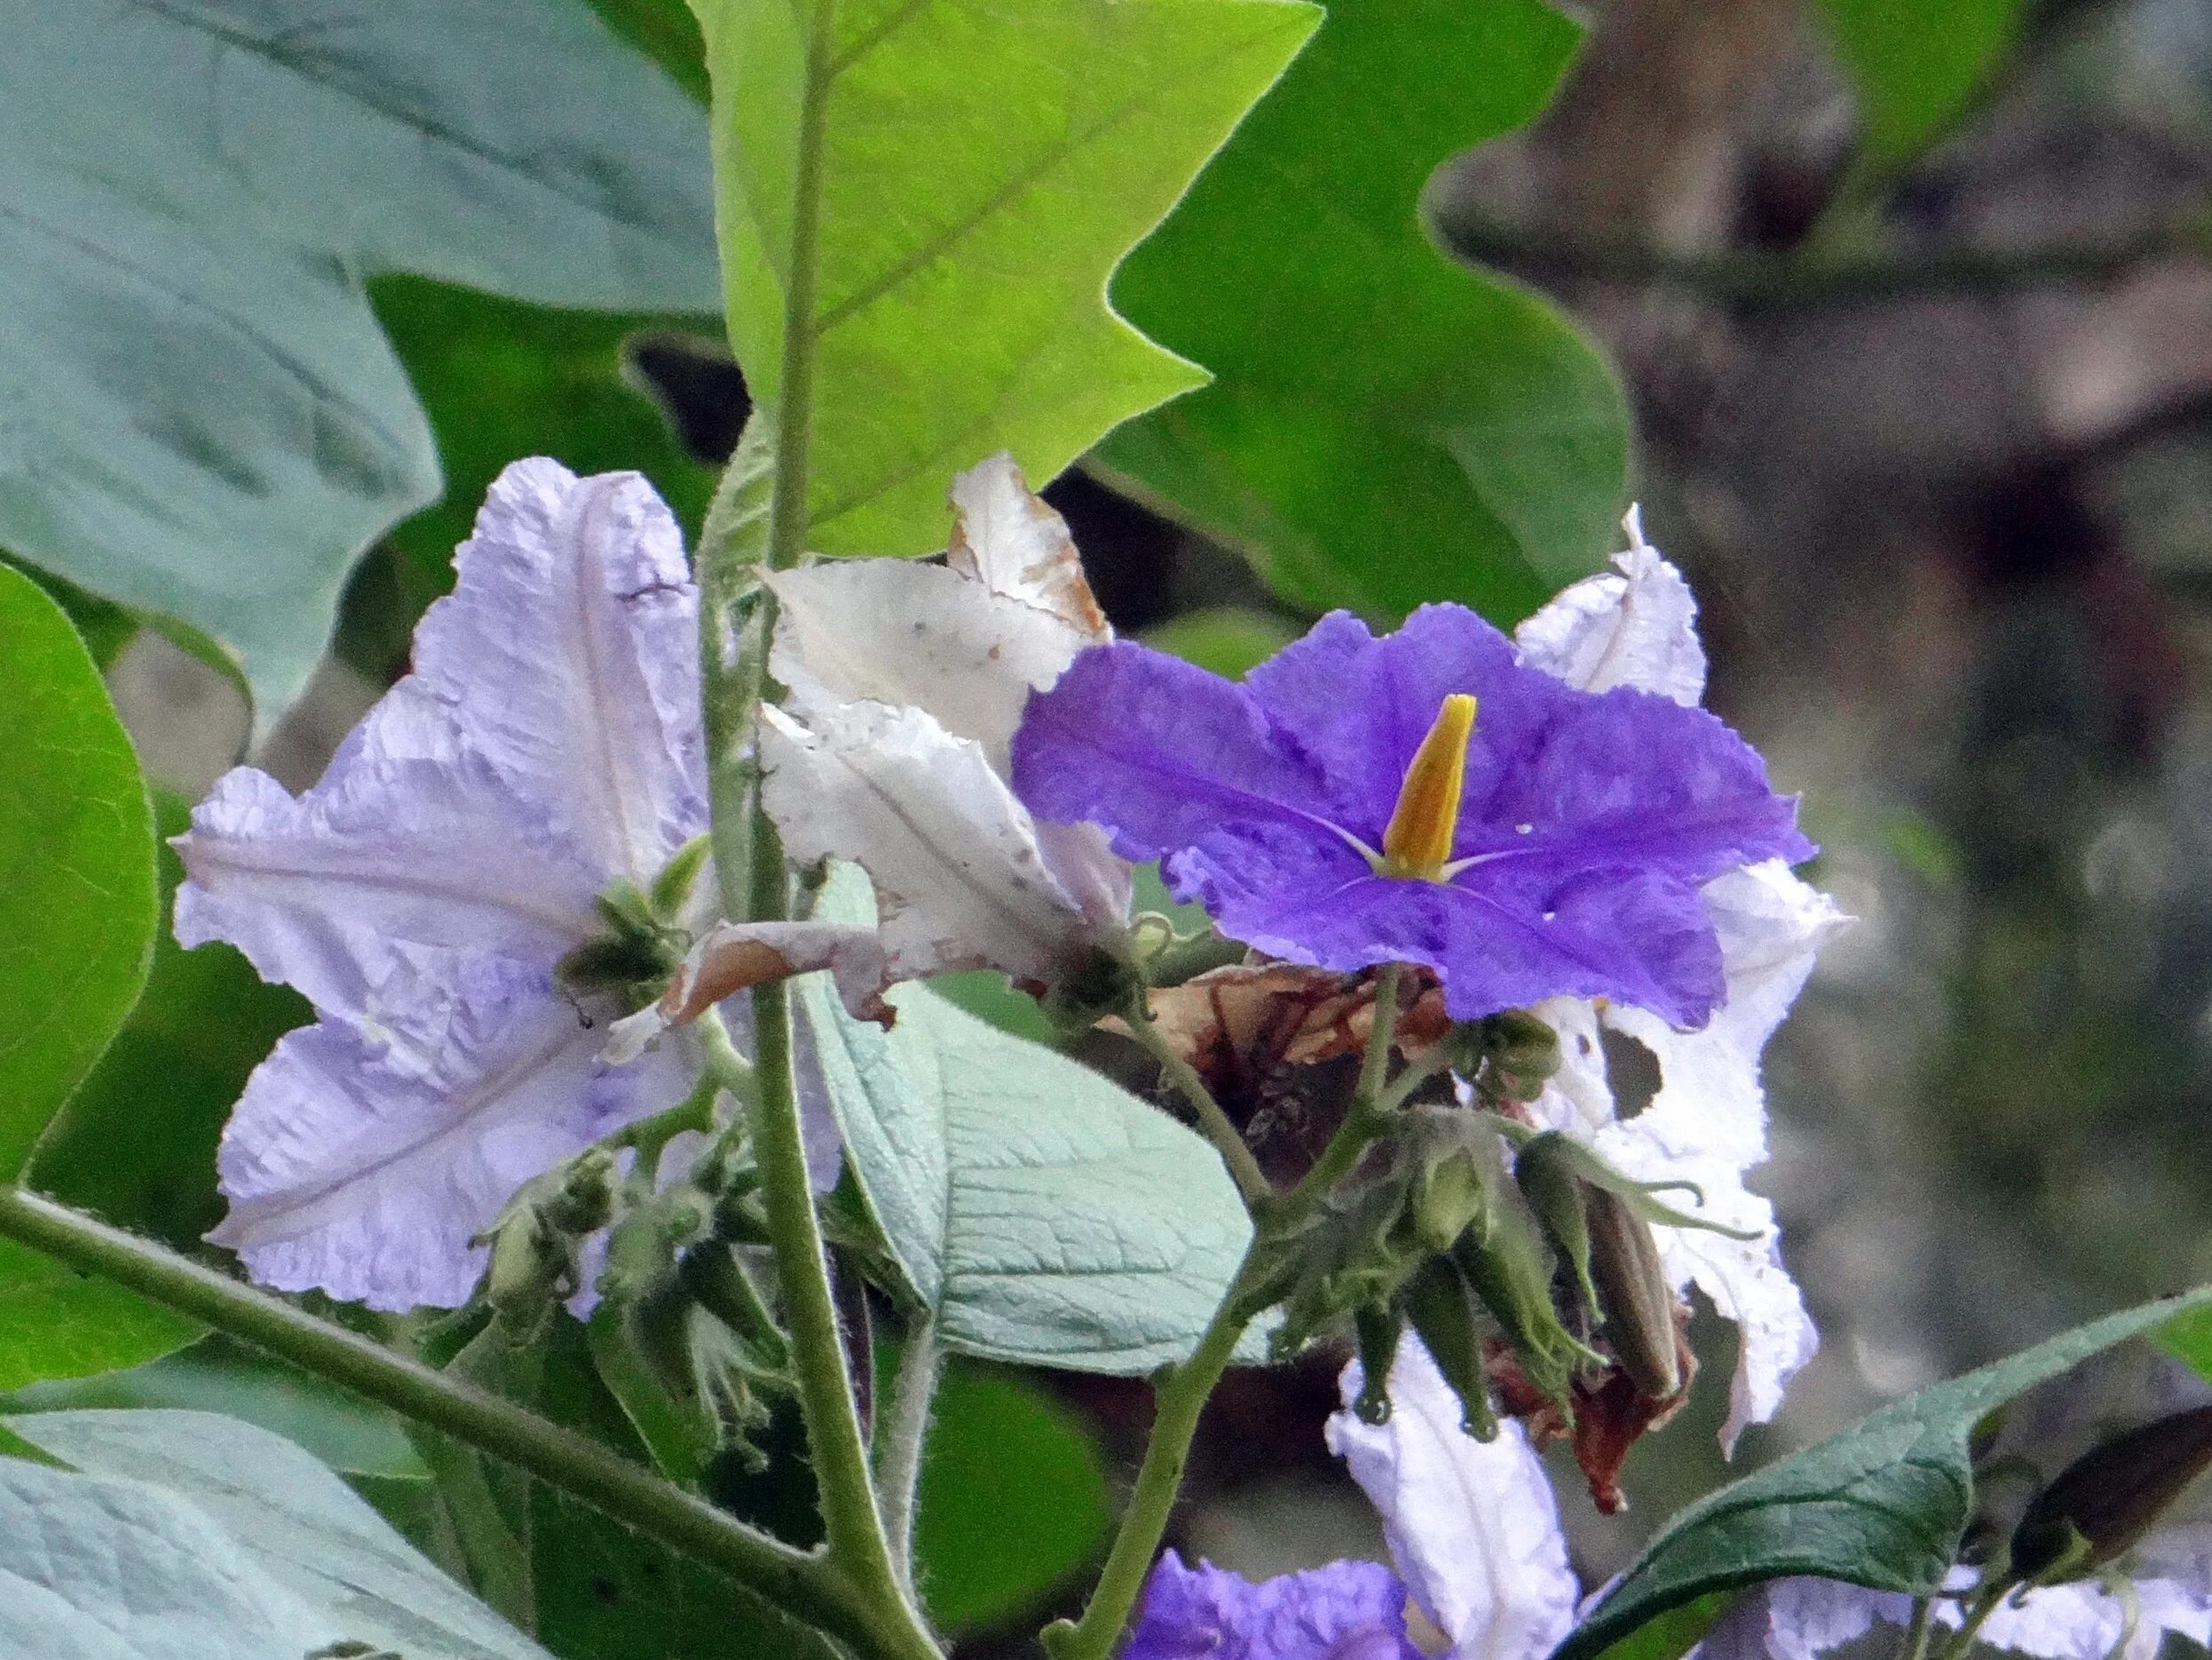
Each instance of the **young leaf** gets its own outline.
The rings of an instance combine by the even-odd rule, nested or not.
[[[1980,90],[2017,36],[2023,12],[2022,0],[1821,0],[1820,8],[1856,94],[1865,157],[1884,170],[1908,161],[1935,138]]]
[[[912,1292],[936,1314],[947,1348],[981,1356],[1102,1372],[1139,1374],[1188,1356],[1233,1277],[1250,1236],[1249,1220],[1218,1155],[1196,1134],[1087,1067],[981,1022],[916,984],[893,988],[897,1020],[889,1032],[849,1016],[823,975],[796,983],[849,1158]],[[815,913],[841,921],[867,915],[865,877],[841,866]]]
[[[709,178],[699,110],[661,74],[616,42],[578,0],[395,0],[300,14],[248,0],[132,9],[99,19],[27,0],[0,0],[8,51],[0,57],[0,173],[11,181],[11,210],[0,230],[0,279],[12,325],[0,339],[0,383],[8,407],[38,412],[0,424],[0,545],[111,598],[182,617],[239,650],[265,715],[282,707],[323,646],[344,567],[378,533],[438,494],[438,466],[422,414],[361,294],[365,274],[403,270],[546,304],[698,312],[715,307]]]
[[[14,1179],[51,1118],[110,1040],[144,985],[156,916],[153,829],[148,801],[133,752],[83,642],[61,610],[27,577],[0,566],[0,658],[12,703],[0,733],[0,1179]]]
[[[21,1438],[72,1467],[67,1472],[15,1460],[0,1461],[0,1652],[28,1656],[97,1655],[103,1660],[180,1660],[180,1656],[282,1656],[390,1649],[416,1660],[547,1660],[546,1651],[499,1620],[405,1542],[337,1477],[290,1442],[227,1418],[192,1411],[60,1411],[14,1418],[10,1426]]]
[[[1555,1651],[1552,1660],[1590,1660],[1653,1619],[1710,1593],[1792,1575],[1813,1575],[1918,1596],[1939,1590],[1955,1561],[1973,1499],[1968,1440],[1976,1423],[1988,1412],[2107,1348],[2191,1311],[2212,1307],[2212,1286],[2094,1321],[2008,1358],[1881,1409],[1852,1429],[1737,1481],[1684,1510],[1665,1527],[1581,1626]]]
[[[1315,26],[1316,9],[1284,0],[1047,0],[1012,9],[912,0],[697,0],[714,84],[714,142],[730,336],[754,395],[765,407],[811,403],[810,546],[830,553],[923,554],[944,544],[944,480],[996,449],[1011,448],[1031,480],[1049,478],[1116,423],[1203,382],[1204,371],[1142,337],[1105,304],[1106,277],[1131,245],[1155,224]]]
[[[1455,152],[1525,122],[1543,106],[1572,52],[1578,31],[1537,0],[1341,0],[1304,53],[1158,232],[1134,253],[1114,281],[1113,298],[1141,328],[1214,372],[1214,383],[1112,433],[1094,459],[1132,489],[1245,549],[1275,588],[1297,603],[1392,618],[1426,600],[1463,600],[1505,619],[1525,613],[1563,581],[1596,568],[1616,530],[1627,447],[1625,403],[1604,361],[1552,306],[1525,290],[1449,264],[1424,233],[1419,202],[1431,173]]]

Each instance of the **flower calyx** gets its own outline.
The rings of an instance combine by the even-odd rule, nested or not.
[[[2137,1544],[2181,1496],[2212,1464],[2212,1404],[2166,1416],[2102,1443],[2067,1466],[2032,1499],[2011,1537],[2010,1575],[2018,1583],[2040,1585],[2088,1577]]]

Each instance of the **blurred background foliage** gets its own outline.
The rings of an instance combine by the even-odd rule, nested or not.
[[[1816,874],[1855,915],[1768,1059],[1775,1156],[1762,1176],[1825,1340],[1778,1425],[1747,1440],[1748,1460],[1827,1434],[1871,1404],[2123,1302],[2212,1277],[2212,9],[2184,0],[1594,0],[1582,36],[1535,4],[1343,4],[1299,66],[1114,289],[1138,321],[1221,373],[1215,385],[1125,428],[1053,488],[1119,627],[1234,674],[1332,603],[1387,614],[1433,595],[1483,602],[1502,622],[1601,557],[1627,489],[1702,597],[1717,707],[1759,743],[1825,847]],[[303,696],[251,747],[296,788],[392,677],[490,477],[520,454],[645,472],[693,527],[746,406],[710,317],[557,310],[391,273],[366,289],[435,435],[446,494],[377,539],[347,579],[334,642]],[[1142,1386],[972,1367],[953,1374],[922,1492],[920,1545],[932,1609],[984,1650],[1069,1593],[1142,1435]],[[145,1000],[38,1155],[37,1179],[60,1195],[186,1245],[211,1220],[213,1140],[248,1071],[304,1009],[219,945],[186,955],[163,938]],[[1320,1446],[1334,1362],[1233,1377],[1211,1411],[1176,1541],[1253,1574],[1379,1546],[1372,1521]],[[126,609],[43,572],[107,670],[171,829],[254,731],[237,669],[194,628]],[[419,1451],[393,1424],[233,1351],[203,1344],[130,1372],[38,1388],[47,1403],[217,1404],[302,1438],[436,1548]],[[558,1509],[538,1517],[539,1549],[598,1564],[537,1610],[541,1634],[565,1656],[707,1653],[714,1595],[658,1585],[636,1548]],[[1726,1328],[1700,1322],[1708,1378],[1688,1413],[1631,1460],[1629,1515],[1598,1519],[1562,1468],[1561,1502],[1592,1583],[1622,1565],[1643,1528],[1716,1480]],[[601,0],[612,28],[699,98],[699,38],[681,0]],[[551,1408],[620,1442],[628,1428],[579,1358],[546,1364]],[[1034,1010],[987,980],[958,988],[968,1007],[1034,1032]],[[805,1504],[731,1472],[731,1500],[770,1515]],[[1431,230],[1464,264],[1421,248],[1412,200],[1424,181]]]

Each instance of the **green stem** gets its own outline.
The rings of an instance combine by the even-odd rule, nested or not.
[[[1155,1391],[1155,1419],[1127,1508],[1097,1583],[1079,1620],[1056,1623],[1042,1634],[1051,1660],[1105,1660],[1134,1608],[1171,1516],[1203,1409],[1230,1361],[1252,1312],[1244,1307],[1242,1270],[1188,1360],[1168,1371]]]
[[[1932,1600],[1923,1596],[1914,1601],[1912,1616],[1897,1660],[1924,1660],[1932,1625]]]
[[[1172,1046],[1145,1010],[1126,1023],[1134,1036],[1159,1064],[1165,1078],[1190,1107],[1202,1133],[1219,1152],[1248,1206],[1267,1202],[1275,1191],[1247,1143],[1193,1067]]]
[[[907,1326],[889,1408],[879,1425],[877,1484],[893,1558],[903,1582],[912,1588],[912,1538],[920,1472],[941,1359],[934,1317],[922,1313]]]
[[[0,1188],[0,1235],[124,1287],[530,1474],[851,1645],[873,1660],[939,1660],[935,1648],[838,1563],[803,1553],[655,1476],[592,1441],[162,1247],[26,1190]]]
[[[1963,1660],[1971,1651],[1980,1629],[2001,1604],[2012,1587],[2010,1584],[1999,1583],[1982,1590],[1976,1597],[1958,1630],[1936,1652],[1936,1660]]]
[[[1356,1103],[1372,1107],[1381,1101],[1387,1079],[1388,1063],[1396,1034],[1401,969],[1395,962],[1382,967],[1376,983],[1370,1036],[1356,1087]]]

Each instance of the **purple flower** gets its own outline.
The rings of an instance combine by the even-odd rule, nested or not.
[[[675,522],[643,478],[626,473],[583,479],[541,458],[515,463],[497,481],[457,562],[456,591],[431,608],[416,633],[414,666],[344,742],[320,784],[296,799],[263,772],[241,767],[221,779],[178,843],[188,873],[175,906],[180,941],[230,940],[267,979],[292,984],[316,1007],[319,1023],[287,1036],[252,1078],[226,1128],[217,1162],[229,1214],[209,1237],[234,1250],[260,1282],[399,1309],[466,1300],[486,1255],[471,1242],[521,1183],[620,1126],[682,1100],[697,1071],[683,1045],[672,1045],[633,1068],[600,1058],[612,1003],[557,983],[556,964],[605,928],[594,900],[617,880],[644,887],[707,822],[697,693],[697,607]]]
[[[1682,1029],[1702,1027],[1726,996],[1721,951],[1698,889],[1714,878],[1766,859],[1809,858],[1790,801],[1773,794],[1757,752],[1709,713],[1628,685],[1589,692],[1522,660],[1513,642],[1468,610],[1431,605],[1380,640],[1349,613],[1333,613],[1238,685],[1130,642],[1086,650],[1051,690],[1032,696],[1012,750],[1015,789],[1040,818],[1100,823],[1125,858],[1157,858],[1176,897],[1201,901],[1229,935],[1276,956],[1345,972],[1394,960],[1436,968],[1452,1016],[1467,1019],[1559,995],[1610,998],[1648,1009]]]
[[[1120,1660],[1421,1660],[1407,1634],[1404,1617],[1405,1587],[1388,1569],[1372,1562],[1346,1561],[1255,1583],[1203,1561],[1192,1569],[1172,1550],[1165,1553],[1148,1580],[1142,1609]]]

